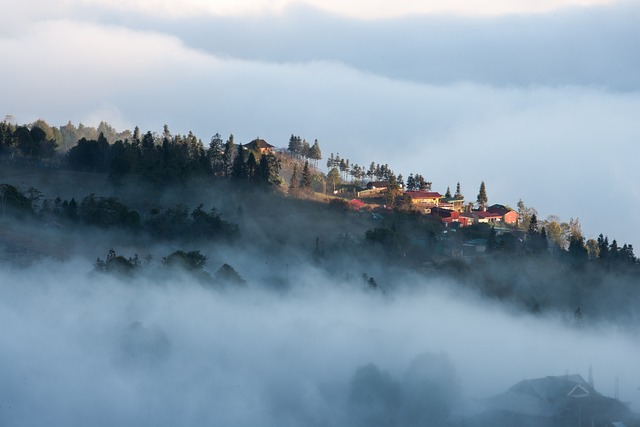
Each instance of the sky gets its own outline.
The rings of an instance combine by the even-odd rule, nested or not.
[[[51,124],[82,123],[95,126],[104,119],[118,129],[135,127],[160,133],[165,122],[174,134],[192,131],[206,142],[217,132],[245,143],[258,136],[277,146],[285,148],[292,133],[319,142],[325,159],[333,152],[357,164],[386,163],[398,174],[421,173],[441,194],[458,182],[467,200],[475,200],[481,181],[485,181],[490,202],[515,206],[520,199],[537,209],[542,220],[552,213],[567,221],[578,216],[587,239],[602,233],[621,242],[640,244],[640,229],[634,225],[640,201],[637,143],[640,139],[640,2],[632,0],[458,1],[276,1],[32,0],[21,2],[0,1],[4,15],[12,17],[0,27],[0,51],[5,60],[0,68],[0,115],[11,114],[19,124],[42,118]]]

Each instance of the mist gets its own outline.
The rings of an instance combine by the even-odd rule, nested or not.
[[[152,275],[130,280],[92,273],[92,262],[76,258],[63,262],[45,261],[27,270],[4,268],[0,269],[0,323],[2,331],[0,402],[0,422],[6,426],[71,425],[243,425],[364,425],[374,417],[380,424],[395,412],[403,426],[428,415],[411,411],[413,399],[444,399],[449,410],[444,419],[456,422],[484,409],[476,401],[501,392],[522,379],[569,373],[586,374],[592,365],[596,390],[613,397],[615,377],[620,377],[620,398],[637,410],[640,406],[637,389],[640,373],[635,357],[640,351],[637,334],[604,323],[580,328],[569,318],[554,314],[543,317],[521,314],[439,279],[413,283],[408,275],[394,292],[378,292],[330,277],[311,266],[301,265],[286,271],[293,285],[284,292],[258,279],[249,279],[244,287],[206,287],[185,275],[157,281]],[[260,263],[253,260],[254,272],[236,268],[247,277],[260,276]],[[384,405],[361,392],[370,389],[375,396],[392,396]],[[228,258],[241,260],[240,253],[221,253]],[[420,385],[421,378],[431,379],[430,389]]]

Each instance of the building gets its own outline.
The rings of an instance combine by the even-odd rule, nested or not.
[[[517,212],[503,205],[495,204],[487,208],[487,212],[493,213],[494,214],[498,214],[502,216],[502,221],[507,224],[513,225],[517,224],[518,218],[519,216]]]
[[[447,209],[437,206],[430,208],[430,215],[438,218],[444,223],[448,226],[448,225],[458,221],[460,215],[458,211]]]
[[[472,213],[475,219],[474,223],[485,223],[494,224],[502,221],[502,215],[497,213],[493,213],[488,211],[473,211]]]
[[[403,194],[406,196],[409,196],[411,200],[411,204],[416,207],[424,208],[428,208],[438,206],[443,196],[439,192],[421,191],[407,191]]]
[[[258,138],[248,143],[243,145],[244,148],[251,151],[255,151],[261,154],[267,154],[273,151],[274,146],[266,142],[265,140]]]
[[[441,200],[441,204],[445,203],[451,206],[451,209],[461,212],[464,210],[464,199],[462,198],[449,197],[447,198],[442,198]]]
[[[473,422],[474,425],[524,425],[534,427],[542,426],[549,427],[572,426],[609,426],[616,422],[626,423],[633,419],[633,415],[627,405],[616,399],[604,396],[599,393],[579,375],[566,375],[562,376],[551,376],[521,381],[511,387],[503,393],[481,401],[486,406],[487,410],[480,418],[484,421],[480,423]]]

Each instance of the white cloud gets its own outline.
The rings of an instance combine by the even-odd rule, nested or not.
[[[82,8],[86,10],[98,8],[109,11],[138,12],[151,16],[181,17],[192,17],[204,15],[219,16],[238,16],[242,15],[279,14],[289,7],[300,5],[309,5],[328,12],[357,19],[381,19],[420,14],[448,14],[482,16],[491,16],[511,14],[545,13],[568,7],[587,7],[614,4],[613,0],[495,0],[479,2],[475,0],[467,0],[451,2],[432,0],[415,1],[411,0],[400,0],[392,2],[381,0],[350,0],[346,1],[334,0],[52,0],[48,1],[31,1],[27,4],[11,5],[14,12],[19,10],[42,17],[60,16],[75,9]]]
[[[520,197],[544,214],[558,214],[564,219],[580,217],[588,237],[601,233],[638,245],[640,235],[627,226],[633,223],[633,212],[640,208],[640,197],[627,187],[640,178],[629,154],[640,137],[640,127],[633,113],[640,110],[640,94],[579,86],[494,86],[470,83],[437,85],[414,83],[370,74],[336,62],[268,63],[219,57],[189,48],[174,36],[120,27],[68,21],[47,21],[28,27],[19,37],[0,39],[0,48],[11,60],[0,69],[0,78],[4,83],[0,114],[12,114],[22,123],[42,118],[56,125],[70,121],[96,125],[101,120],[158,132],[166,122],[174,133],[193,131],[206,142],[213,133],[233,134],[242,142],[259,135],[277,146],[285,146],[291,133],[319,140],[325,157],[335,151],[359,164],[387,163],[398,173],[418,172],[434,182],[434,189],[442,191],[460,181],[466,198],[474,200],[481,179],[486,181],[491,201],[514,205]],[[612,223],[606,209],[594,207],[593,194],[604,195],[596,200],[609,206],[625,199],[628,215]]]
[[[621,377],[620,398],[638,403],[633,379],[640,373],[635,362],[639,343],[627,334],[604,327],[599,330],[572,328],[560,317],[513,316],[501,308],[459,293],[455,295],[439,290],[439,284],[432,281],[411,282],[410,290],[395,289],[392,296],[360,292],[351,285],[308,274],[304,266],[294,275],[295,289],[285,295],[266,292],[263,283],[252,283],[240,292],[216,292],[187,281],[162,285],[141,281],[123,283],[107,277],[86,278],[89,262],[76,262],[66,265],[39,265],[27,271],[0,271],[0,320],[5,332],[0,358],[2,419],[6,425],[189,425],[218,424],[278,426],[287,425],[352,425],[344,421],[348,408],[349,383],[357,368],[372,362],[395,378],[401,378],[411,360],[423,352],[448,354],[459,378],[463,400],[467,402],[497,394],[522,379],[569,373],[587,374],[589,365],[593,365],[596,388],[606,395],[613,395],[613,378]],[[464,415],[463,408],[455,407],[455,416]]]

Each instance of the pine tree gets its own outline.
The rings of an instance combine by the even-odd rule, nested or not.
[[[309,169],[309,162],[307,161],[306,160],[303,168],[302,175],[300,183],[300,187],[305,190],[310,190],[312,181],[311,173]]]
[[[230,177],[232,173],[234,161],[236,157],[236,146],[234,142],[234,138],[233,134],[231,134],[225,145],[224,149],[223,158],[223,175],[226,177]]]
[[[245,161],[244,148],[240,147],[236,155],[232,166],[231,177],[237,180],[243,180],[247,178],[246,162]]]
[[[460,183],[458,182],[456,187],[456,191],[454,195],[454,198],[457,200],[463,200],[464,198],[464,197],[461,192],[461,190]]]
[[[297,168],[297,164],[294,164],[291,179],[289,185],[289,191],[290,193],[294,191],[298,188],[299,185]]]
[[[309,150],[308,156],[314,163],[314,168],[316,168],[317,170],[318,161],[322,159],[322,156],[318,141],[317,138]]]
[[[486,189],[484,181],[482,181],[480,187],[479,192],[477,198],[477,203],[483,211],[486,207],[487,202],[488,204],[488,198],[486,193]]]
[[[448,186],[444,197],[447,198],[451,198],[452,196],[450,191],[450,187]]]

